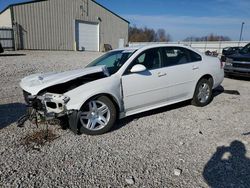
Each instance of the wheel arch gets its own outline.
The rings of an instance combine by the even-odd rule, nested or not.
[[[206,74],[202,76],[198,81],[195,87],[192,100],[191,103],[191,104],[196,106],[201,107],[205,106],[211,102],[213,98],[212,93],[213,86],[214,82],[214,80],[212,76],[213,75],[207,74]],[[200,82],[202,79],[207,80],[207,83],[208,81],[211,85],[211,91],[208,96],[208,97],[205,102],[201,102],[198,100],[197,99],[196,94],[198,94],[197,92],[198,86]]]
[[[75,117],[77,118],[73,118],[76,120],[72,123],[72,122],[70,123],[74,126],[70,126],[73,127],[79,135],[83,133],[91,135],[96,135],[103,134],[110,130],[110,129],[114,124],[114,122],[110,124],[111,125],[107,127],[109,128],[105,128],[106,126],[102,129],[93,132],[92,131],[85,128],[81,125],[80,125],[79,121],[80,115],[79,115],[81,111],[84,106],[84,105],[88,104],[89,101],[97,99],[100,97],[105,97],[111,101],[114,105],[116,112],[114,116],[113,121],[115,121],[119,118],[119,114],[120,110],[118,102],[116,98],[111,94],[103,93],[101,93],[94,95],[88,98],[81,106],[80,110],[75,112],[76,113]],[[101,131],[104,130],[104,132]],[[110,119],[112,119],[111,117]]]
[[[214,84],[214,79],[212,75],[208,74],[206,74],[202,76],[198,81],[196,85],[197,87],[197,85],[201,79],[208,79],[206,80],[210,81],[212,88]]]
[[[196,88],[197,88],[197,86],[201,79],[206,79],[210,81],[212,88],[213,88],[214,83],[214,79],[212,75],[208,74],[204,74],[206,75],[201,76],[199,80],[198,80],[196,84],[193,92],[193,96],[194,96]]]

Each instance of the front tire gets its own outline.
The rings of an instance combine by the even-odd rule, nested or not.
[[[192,101],[192,105],[200,107],[203,107],[209,104],[212,100],[212,84],[210,80],[203,78],[202,78],[198,83],[196,87]]]
[[[112,128],[115,123],[117,115],[117,112],[115,106],[111,100],[108,97],[104,96],[99,96],[101,97],[94,98],[85,103],[79,112],[79,118],[78,125],[79,131],[82,135],[82,133],[90,135],[98,135],[103,134],[107,132]]]

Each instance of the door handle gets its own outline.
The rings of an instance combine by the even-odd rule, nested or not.
[[[200,68],[197,66],[193,66],[192,70],[196,70]]]
[[[159,72],[158,75],[158,77],[162,77],[167,75],[167,73],[163,73]]]

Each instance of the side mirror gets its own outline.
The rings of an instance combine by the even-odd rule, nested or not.
[[[132,73],[137,73],[142,72],[147,70],[145,66],[141,64],[137,64],[135,65],[134,65],[130,71]]]

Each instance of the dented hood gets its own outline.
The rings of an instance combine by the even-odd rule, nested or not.
[[[33,95],[37,95],[40,91],[49,87],[55,85],[67,82],[74,79],[90,74],[101,72],[102,72],[106,75],[109,76],[106,66],[96,66],[94,67],[90,67],[82,69],[75,70],[58,73],[47,73],[43,74],[41,73],[28,76],[22,79],[20,83],[21,88],[27,92],[31,93]]]

